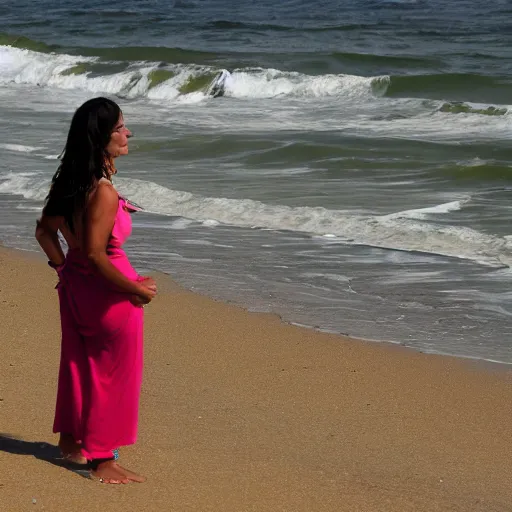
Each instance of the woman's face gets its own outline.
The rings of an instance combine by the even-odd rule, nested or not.
[[[121,114],[118,121],[113,129],[109,143],[105,149],[112,158],[116,158],[121,155],[125,155],[128,154],[128,139],[131,135],[131,133],[127,128],[124,123],[124,119],[122,114]]]

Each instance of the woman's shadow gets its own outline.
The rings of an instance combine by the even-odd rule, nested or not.
[[[72,463],[63,459],[60,451],[58,447],[45,442],[39,442],[25,441],[8,434],[0,433],[0,451],[13,454],[31,456],[64,469],[71,471],[85,478],[90,478],[88,466]]]

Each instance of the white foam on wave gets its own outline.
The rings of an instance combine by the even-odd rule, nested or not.
[[[178,218],[169,223],[166,227],[169,229],[176,230],[184,230],[188,228],[193,222],[191,219],[182,218]]]
[[[37,206],[33,206],[21,204],[18,204],[16,207],[17,210],[19,210],[27,212],[39,212],[41,211],[41,207]]]
[[[339,274],[325,273],[308,272],[304,272],[299,275],[302,277],[315,279],[319,278],[321,279],[325,279],[333,281],[346,283],[350,284],[351,278],[347,276]]]
[[[237,69],[231,74],[231,78],[226,84],[226,95],[238,98],[271,98],[280,96],[311,97],[342,96],[349,97],[368,96],[372,91],[372,84],[376,81],[387,77],[365,77],[341,74],[333,75],[310,76],[295,72],[285,72],[275,69],[260,69],[249,72]]]
[[[0,175],[0,193],[18,195],[30,200],[43,201],[48,192],[51,179],[42,177],[40,173],[19,173],[9,172],[4,175]]]
[[[0,46],[0,84],[14,83],[53,87],[52,88],[85,90],[92,93],[110,93],[127,97],[133,98],[145,95],[149,87],[149,72],[156,68],[157,64],[150,64],[129,66],[125,71],[101,76],[90,76],[90,73],[68,74],[63,73],[78,64],[85,64],[98,61],[98,57],[91,57],[73,56],[64,54],[44,53],[4,46]]]
[[[111,74],[95,76],[88,72],[79,74],[61,74],[77,64],[98,62],[99,58],[42,53],[0,45],[0,84],[28,84],[70,91],[86,91],[92,94],[108,94],[131,99],[150,99],[153,106],[180,108],[185,120],[190,112],[194,125],[216,130],[222,129],[251,130],[280,130],[297,129],[309,131],[341,130],[361,136],[403,138],[453,144],[462,138],[466,141],[502,138],[509,139],[512,122],[512,115],[486,116],[463,112],[456,115],[438,110],[444,102],[417,98],[380,98],[389,84],[389,76],[367,77],[340,74],[312,76],[294,72],[284,72],[276,69],[248,68],[233,70],[226,84],[225,96],[239,99],[256,100],[240,102],[227,101],[216,103],[215,116],[205,109],[195,109],[194,105],[211,99],[206,90],[207,86],[190,93],[181,92],[196,78],[213,77],[220,69],[209,66],[190,64],[163,64],[159,62],[127,62],[125,69]],[[170,71],[174,75],[154,87],[150,74],[156,70]],[[287,98],[288,102],[280,101],[278,109],[267,105],[263,116],[259,101],[273,101]],[[165,124],[169,118],[167,111],[160,121]],[[153,112],[151,122],[160,122]],[[299,108],[294,102],[300,101]]]
[[[462,160],[457,162],[457,165],[461,167],[479,167],[487,165],[491,162],[486,160],[485,160],[478,158],[480,157],[476,157],[469,160]]]
[[[283,72],[279,70],[258,68],[249,70],[234,70],[230,76],[230,80],[226,82],[225,91],[225,97],[260,99],[282,97],[316,97],[340,96],[347,97],[372,96],[372,85],[378,80],[385,80],[389,77],[363,77],[348,75],[332,75],[310,76],[295,72]],[[170,100],[182,103],[197,103],[209,97],[205,91],[198,91],[180,95],[180,87],[189,80],[203,73],[215,71],[211,68],[193,66],[179,68],[179,73],[148,91],[147,97],[154,100]]]
[[[381,219],[386,219],[388,220],[404,218],[414,219],[418,219],[422,220],[427,218],[432,215],[442,214],[460,210],[470,199],[469,197],[463,199],[440,204],[435,206],[408,210],[403,211],[381,216]]]
[[[436,111],[432,114],[432,108],[430,107],[422,111],[419,104],[413,108],[411,105],[411,113],[407,116],[389,121],[373,121],[368,124],[364,122],[359,123],[359,129],[367,130],[374,136],[390,136],[398,138],[406,138],[414,140],[436,141],[441,144],[452,144],[462,139],[466,143],[471,141],[492,140],[497,138],[509,140],[512,127],[512,118],[508,116],[483,116],[470,113],[462,113],[455,115]],[[397,98],[396,108],[401,108],[405,102]]]
[[[61,155],[49,155],[41,154],[37,154],[35,155],[43,158],[47,160],[58,160],[60,156]]]
[[[197,103],[208,97],[205,91],[198,91],[182,94],[179,89],[190,80],[201,75],[213,75],[221,69],[208,66],[169,64],[163,68],[159,62],[142,62],[132,63],[120,72],[92,77],[90,72],[65,74],[64,72],[77,65],[98,62],[98,58],[39,52],[7,46],[0,46],[0,84],[16,83],[67,89],[85,90],[94,93],[109,93],[128,98],[146,97],[154,100],[177,101],[181,103]],[[364,77],[348,75],[333,75],[311,76],[293,72],[284,72],[274,69],[253,68],[249,70],[233,70],[224,95],[240,98],[270,98],[282,96],[309,97],[320,97],[335,96],[352,97],[364,95],[372,95],[372,85],[377,81],[389,83],[389,77]],[[166,69],[174,74],[171,78],[151,88],[150,73],[157,69]]]
[[[287,230],[337,238],[345,243],[358,244],[407,251],[417,251],[473,260],[484,264],[499,267],[512,265],[512,247],[505,238],[479,232],[470,228],[438,224],[432,221],[422,221],[424,215],[445,213],[460,208],[466,200],[461,200],[397,215],[376,216],[353,214],[349,212],[318,207],[292,207],[281,205],[271,205],[248,199],[231,199],[216,197],[206,197],[185,192],[172,190],[155,183],[126,178],[118,180],[120,190],[150,211],[159,214],[178,216],[200,221],[208,220],[241,227],[255,227],[276,230]]]
[[[206,197],[182,191],[172,190],[152,182],[126,178],[118,178],[115,183],[121,193],[137,202],[149,212],[183,218],[174,220],[168,227],[172,229],[186,229],[192,220],[201,222],[206,226],[214,227],[220,223],[240,227],[301,232],[326,237],[327,243],[335,237],[338,242],[407,251],[415,251],[472,260],[484,264],[496,267],[512,266],[512,240],[479,232],[470,228],[436,223],[431,220],[424,221],[420,218],[408,215],[397,216],[396,214],[380,216],[353,214],[348,211],[332,210],[321,207],[293,207],[282,205],[271,205],[248,199],[230,199],[219,197]],[[20,195],[28,199],[42,201],[47,193],[50,180],[36,173],[10,173],[0,177],[0,193]],[[452,211],[458,201],[434,207],[421,209],[436,213]]]
[[[74,74],[66,74],[65,72],[75,66],[99,61],[98,57],[91,57],[73,56],[64,54],[42,53],[0,45],[0,84],[14,83],[19,84],[26,84],[70,90],[84,90],[95,94],[100,93],[110,93],[130,98],[142,97],[147,93],[150,83],[148,74],[156,68],[157,64],[150,64],[129,66],[125,71],[106,75],[92,76],[89,72]]]
[[[211,227],[215,227],[221,224],[220,223],[220,222],[214,219],[205,219],[207,220],[203,220],[202,223],[204,226]]]
[[[43,149],[40,147],[36,147],[18,144],[2,143],[0,143],[0,147],[1,149],[5,149],[9,151],[25,153],[31,153],[38,150]]]
[[[163,64],[159,62],[127,62],[124,71],[97,76],[88,72],[79,74],[61,74],[80,63],[88,64],[97,62],[99,58],[37,52],[0,45],[0,84],[24,84],[55,88],[68,91],[86,91],[92,94],[107,94],[133,99],[151,100],[151,123],[168,123],[168,107],[178,108],[186,124],[190,113],[194,125],[216,130],[223,129],[242,131],[298,129],[308,131],[341,130],[359,136],[404,138],[451,144],[464,140],[509,139],[512,126],[512,110],[501,116],[487,116],[464,112],[456,114],[439,111],[442,101],[413,98],[381,98],[389,83],[389,76],[367,77],[340,74],[312,76],[294,72],[284,72],[276,69],[248,68],[233,70],[226,84],[225,97],[256,100],[239,102],[227,101],[215,103],[215,116],[209,110],[194,108],[195,104],[204,102],[210,99],[206,92],[207,86],[195,92],[183,93],[183,86],[189,87],[190,79],[212,77],[221,69],[193,64]],[[173,76],[153,87],[151,73],[156,70],[172,72]],[[283,98],[289,101],[279,101],[279,109],[269,104],[264,106],[265,116],[260,101],[275,101]],[[154,113],[155,103],[166,111],[160,118]],[[478,104],[465,103],[478,110]],[[60,109],[57,103],[51,109]]]
[[[68,77],[59,75],[67,69],[81,62],[90,62],[96,60],[95,58],[78,57],[62,54],[48,54],[36,52],[29,50],[15,48],[8,46],[0,46],[0,83],[4,84],[9,82],[33,84],[36,85],[52,85],[60,76],[64,85]]]

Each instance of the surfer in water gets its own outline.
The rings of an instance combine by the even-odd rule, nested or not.
[[[214,98],[223,97],[227,88],[229,88],[232,83],[232,76],[229,71],[224,69],[217,75],[210,85],[207,94]]]

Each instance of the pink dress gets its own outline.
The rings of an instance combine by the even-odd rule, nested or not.
[[[139,401],[143,364],[143,309],[131,304],[126,293],[120,292],[94,269],[84,253],[79,250],[71,250],[67,252],[65,264],[58,270],[60,281],[57,286],[59,295],[62,337],[62,343],[55,419],[53,431],[70,434],[81,444],[83,454],[88,460],[112,457],[112,450],[135,443],[137,435]],[[119,196],[119,204],[107,251],[110,261],[128,278],[138,280],[139,276],[130,263],[121,246],[131,234],[132,225],[129,206],[123,198]]]

